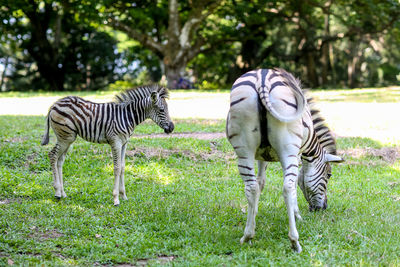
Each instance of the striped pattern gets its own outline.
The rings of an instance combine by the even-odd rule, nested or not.
[[[232,145],[238,157],[238,164],[239,172],[245,184],[245,193],[249,203],[247,223],[241,242],[246,242],[254,236],[255,230],[255,218],[258,207],[258,200],[265,183],[265,169],[267,161],[280,161],[284,174],[283,194],[288,211],[289,221],[289,238],[293,248],[300,253],[301,247],[298,241],[298,234],[294,220],[300,218],[297,202],[296,188],[298,183],[310,206],[310,210],[324,209],[327,205],[326,192],[328,180],[331,174],[330,162],[339,162],[343,160],[336,155],[336,144],[334,138],[311,98],[307,98],[301,87],[300,82],[289,73],[282,69],[259,69],[247,73],[238,78],[231,88],[230,110],[228,114],[226,131],[228,139]],[[255,173],[254,162],[258,160],[258,174]],[[299,171],[300,160],[303,166]]]
[[[168,91],[166,88],[156,85],[135,88],[124,92],[116,96],[116,101],[109,103],[94,103],[79,97],[73,96],[69,96],[59,100],[52,105],[49,111],[47,118],[46,130],[42,140],[42,145],[48,144],[49,140],[49,128],[52,128],[57,138],[57,142],[53,149],[49,152],[49,156],[52,167],[56,197],[66,197],[63,186],[62,167],[68,148],[75,140],[78,135],[85,140],[96,143],[107,143],[111,145],[113,156],[114,170],[115,180],[113,193],[115,206],[119,204],[118,194],[120,193],[125,200],[126,198],[124,183],[124,173],[126,144],[135,127],[148,118],[152,119],[159,126],[167,133],[173,132],[174,126],[169,116],[166,100],[168,96]]]

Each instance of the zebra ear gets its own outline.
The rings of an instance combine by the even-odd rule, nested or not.
[[[151,93],[151,97],[153,104],[156,104],[158,100],[159,96],[158,92],[154,91]]]
[[[325,157],[325,162],[329,162],[338,163],[344,162],[344,159],[339,156],[331,154],[326,154]]]

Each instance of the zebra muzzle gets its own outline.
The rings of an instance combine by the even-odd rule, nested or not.
[[[173,132],[174,128],[174,124],[173,122],[169,122],[167,126],[164,128],[164,132],[168,134],[172,132]]]
[[[309,211],[312,212],[316,211],[325,210],[327,207],[327,201],[324,201],[323,205],[322,206],[310,205],[309,207]]]

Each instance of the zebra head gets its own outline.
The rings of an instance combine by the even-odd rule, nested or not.
[[[309,204],[309,211],[315,211],[327,208],[327,185],[328,181],[331,176],[331,168],[330,163],[336,163],[343,162],[343,159],[339,156],[327,153],[323,153],[321,156],[312,161],[303,160],[303,165],[300,171],[300,174],[298,179],[298,183],[302,191],[304,196]]]
[[[163,87],[159,87],[158,90],[151,92],[151,105],[149,113],[149,117],[161,128],[163,129],[165,133],[171,133],[174,129],[174,124],[171,120],[171,119],[169,115],[168,106],[166,100],[168,96],[168,91],[167,89]]]

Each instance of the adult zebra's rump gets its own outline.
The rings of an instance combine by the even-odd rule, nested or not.
[[[245,193],[248,200],[248,210],[247,223],[241,242],[249,241],[255,235],[255,217],[257,213],[259,196],[265,185],[265,170],[267,161],[280,161],[284,174],[283,192],[289,219],[289,236],[293,249],[298,252],[302,250],[298,241],[299,237],[294,219],[301,219],[297,202],[296,186],[298,182],[309,205],[311,210],[324,209],[327,205],[326,190],[331,171],[329,162],[339,162],[343,160],[336,155],[336,145],[333,137],[319,113],[311,104],[311,99],[307,100],[300,86],[300,82],[287,72],[281,69],[261,69],[248,72],[237,79],[231,88],[230,103],[230,108],[227,119],[226,134],[237,155],[239,172],[245,184]],[[254,163],[258,159],[258,175],[255,174]],[[300,162],[302,167],[299,173]]]
[[[125,191],[124,180],[125,156],[126,146],[127,142],[135,127],[149,117],[167,133],[173,132],[174,125],[169,116],[168,108],[166,100],[169,91],[165,88],[157,85],[146,86],[128,90],[116,96],[116,101],[108,103],[94,103],[75,96],[69,96],[59,100],[52,105],[48,113],[45,133],[42,140],[42,145],[48,144],[49,140],[49,128],[52,128],[57,138],[57,142],[53,149],[49,152],[49,156],[52,168],[54,182],[55,194],[56,198],[66,197],[63,186],[63,181],[62,168],[68,148],[75,140],[78,135],[89,142],[110,144],[112,151],[115,177],[113,194],[114,198],[114,205],[118,205],[119,201],[118,194],[121,194],[123,199],[127,199]]]

